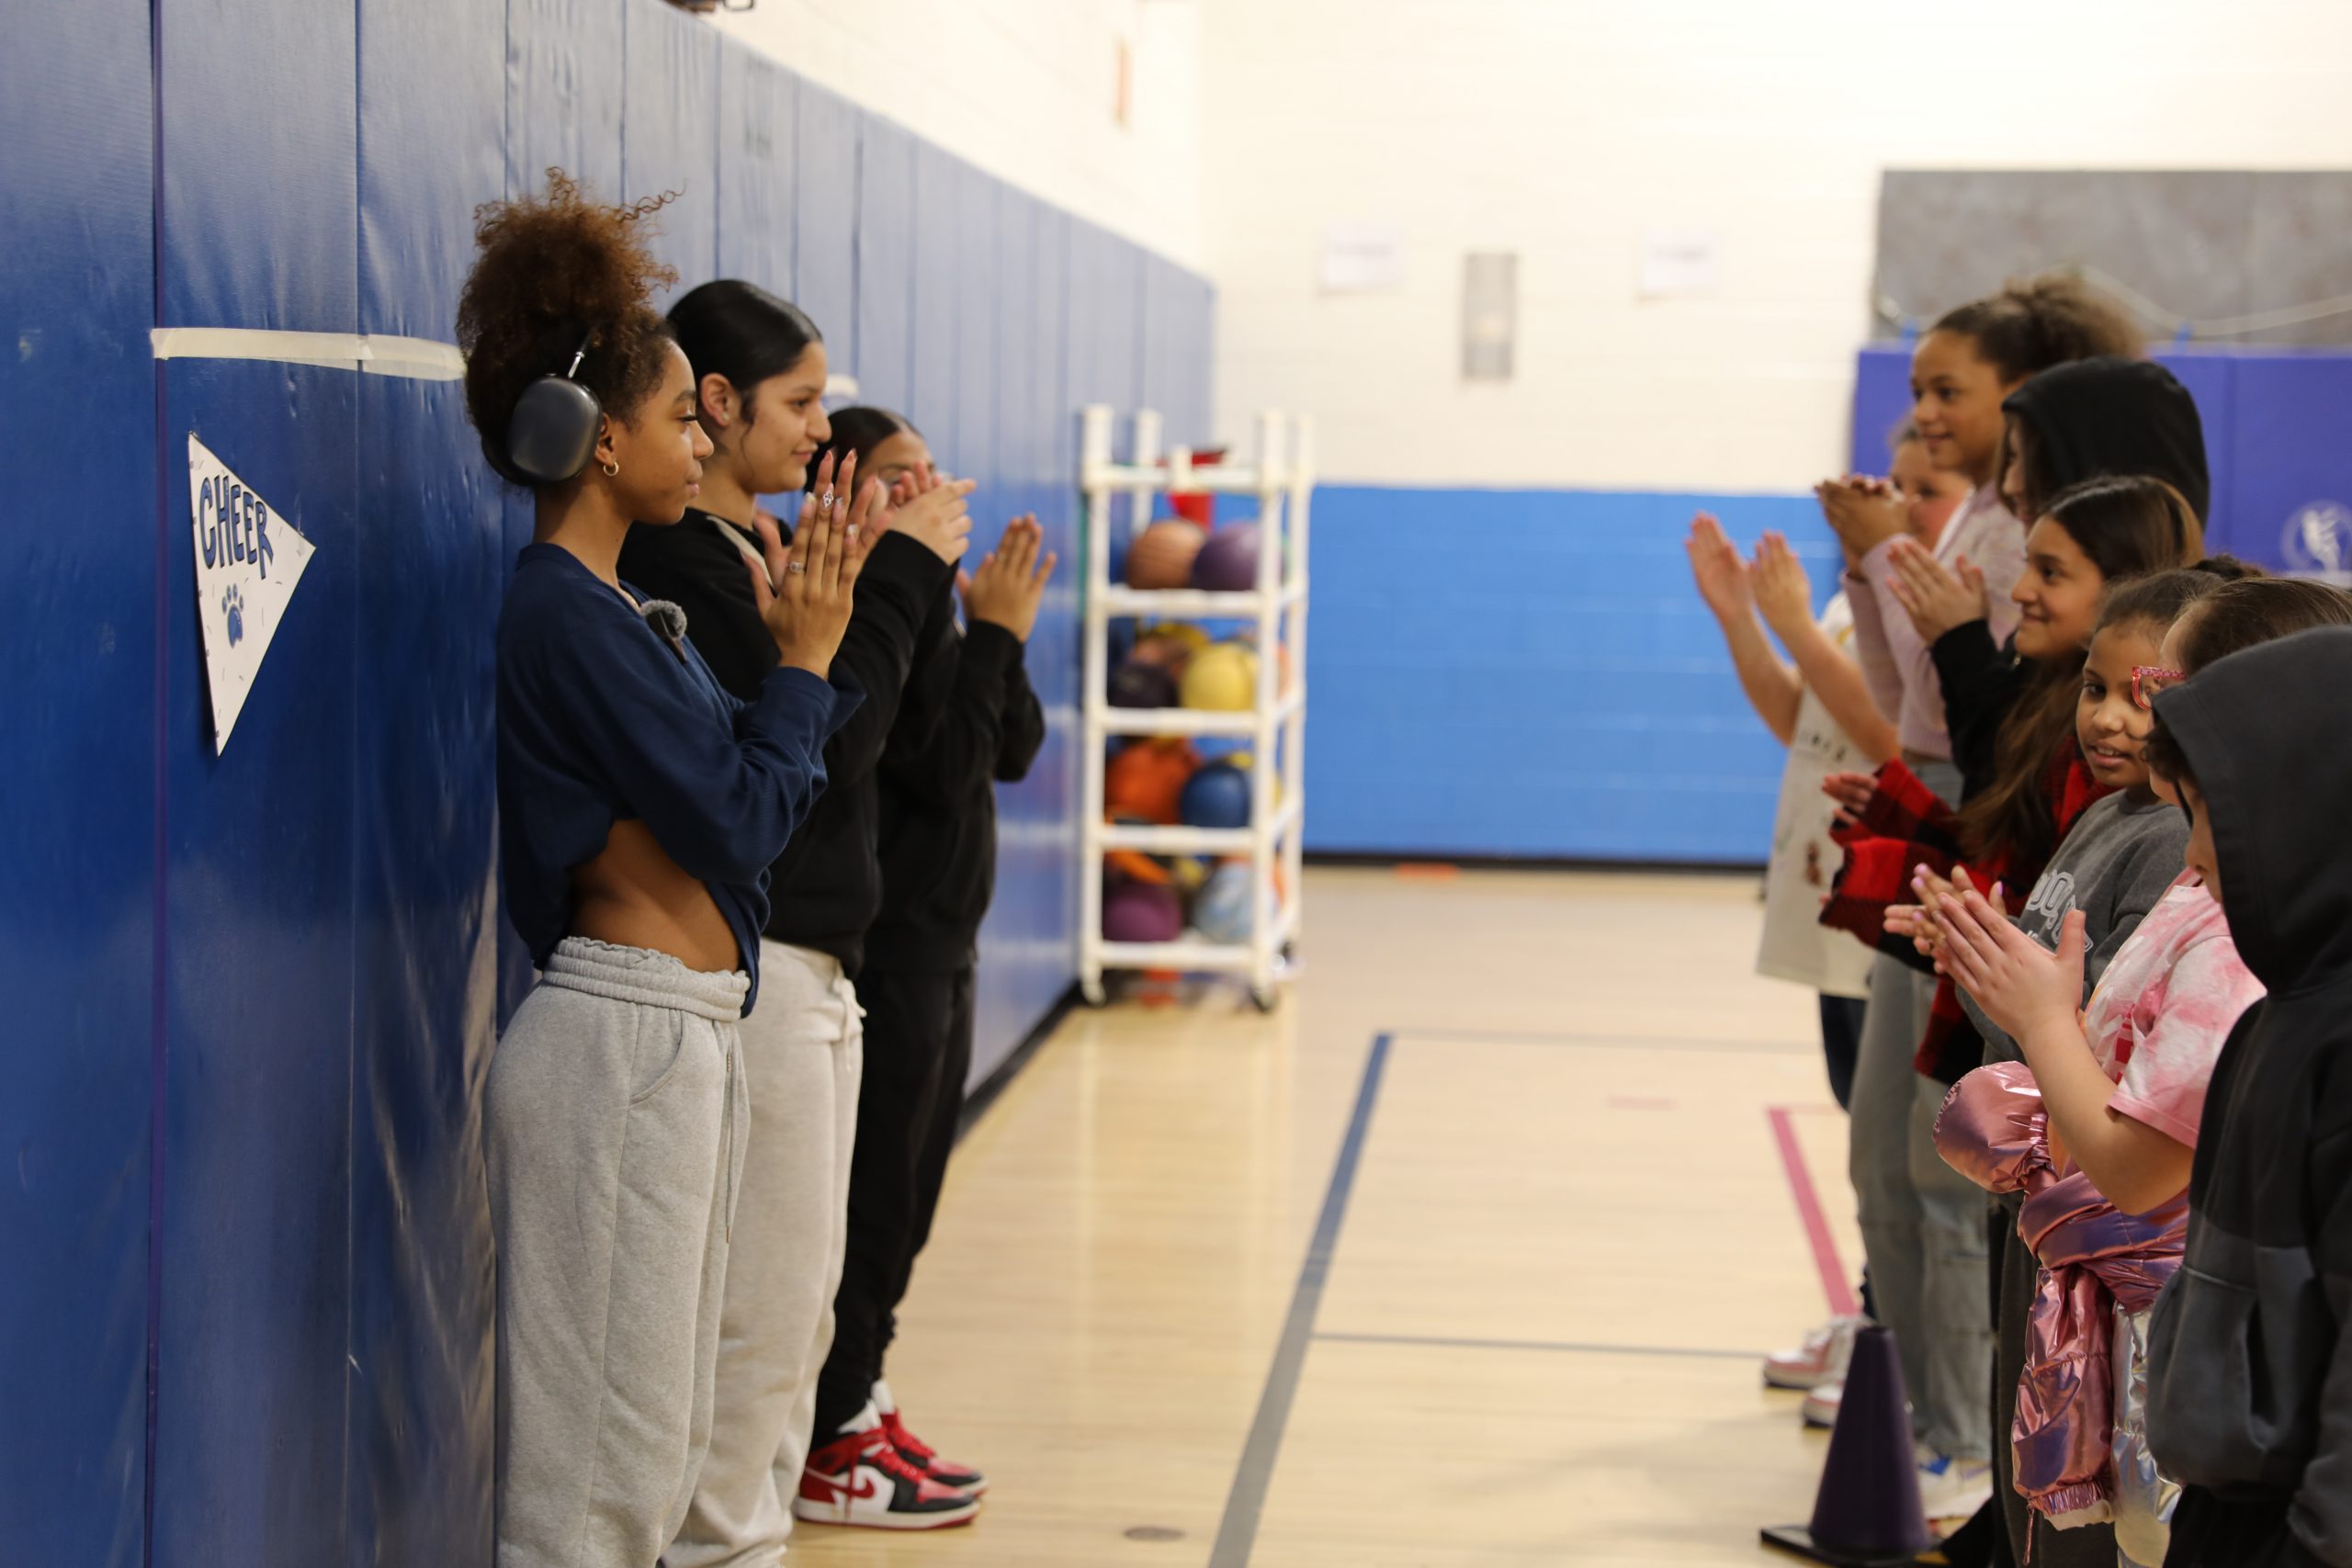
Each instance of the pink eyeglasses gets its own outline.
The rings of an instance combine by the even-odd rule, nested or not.
[[[2143,710],[2152,711],[2153,699],[2158,693],[2187,679],[2186,672],[2178,670],[2152,666],[2135,666],[2132,671],[2132,685],[2133,704]]]

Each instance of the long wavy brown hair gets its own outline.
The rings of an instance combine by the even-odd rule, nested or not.
[[[2086,649],[2041,663],[2030,684],[2003,722],[1996,743],[1996,779],[1963,804],[1958,815],[1962,843],[1974,857],[2006,852],[2014,866],[2041,866],[2056,846],[2057,824],[2047,784],[2052,770],[2075,747],[2075,705]],[[2109,583],[2195,563],[2203,553],[2203,527],[2177,489],[2158,478],[2130,476],[2095,479],[2072,486],[2052,500],[2042,517],[2063,528]]]

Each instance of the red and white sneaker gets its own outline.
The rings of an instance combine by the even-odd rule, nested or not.
[[[951,1489],[978,1496],[988,1491],[989,1482],[984,1474],[972,1468],[945,1459],[907,1428],[886,1381],[877,1381],[873,1386],[873,1402],[884,1429],[901,1456],[929,1479]]]
[[[862,1429],[846,1432],[812,1452],[806,1462],[793,1512],[797,1519],[816,1523],[900,1530],[935,1529],[967,1524],[982,1506],[977,1495],[950,1489],[926,1476],[897,1450],[876,1413],[869,1408],[861,1418]]]

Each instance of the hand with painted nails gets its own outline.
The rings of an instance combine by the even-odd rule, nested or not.
[[[1928,547],[1914,539],[1905,538],[1894,542],[1887,558],[1892,569],[1886,583],[1923,640],[1930,645],[1953,629],[1988,617],[1990,605],[1984,573],[1962,556],[1955,560],[1955,570],[1947,570]]]
[[[754,514],[754,527],[762,546],[764,567],[746,561],[762,617],[776,647],[780,662],[826,678],[854,609],[854,586],[880,528],[872,525],[875,514],[884,507],[884,487],[870,480],[852,502],[846,493],[854,483],[854,454],[842,459],[837,475],[831,454],[824,459],[789,547],[784,544],[776,519],[762,512]]]
[[[2010,1036],[2022,1042],[2030,1035],[2074,1027],[2078,1023],[2083,992],[2086,921],[2082,910],[2070,911],[2064,920],[2057,951],[2052,953],[2017,928],[1996,906],[2002,890],[1996,883],[1990,899],[1975,891],[1937,898],[1933,908],[1947,934],[1943,955],[1952,978],[1974,998],[1986,1016]]]

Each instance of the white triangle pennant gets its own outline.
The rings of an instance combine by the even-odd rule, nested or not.
[[[217,753],[223,750],[314,547],[280,513],[273,510],[191,432],[188,451],[197,587]]]

